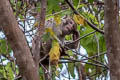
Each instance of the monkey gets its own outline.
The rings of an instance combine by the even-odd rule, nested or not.
[[[57,28],[56,26],[57,26],[54,20],[53,19],[45,21],[45,28],[50,27],[52,27],[52,29],[55,33],[61,42],[64,46],[61,46],[60,55],[60,56],[64,56],[68,55],[64,52],[67,50],[69,50],[64,47],[65,46],[66,46],[70,48],[70,49],[74,49],[77,48],[78,44],[78,42],[77,42],[73,44],[66,44],[64,43],[65,39],[65,36],[68,35],[72,34],[73,36],[73,40],[75,40],[79,38],[79,34],[77,30],[77,26],[73,19],[70,17],[68,16],[61,19],[61,25],[60,23]],[[51,38],[50,40],[49,40],[46,42],[43,41],[41,44],[40,55],[40,60],[41,64],[43,64],[48,65],[49,61],[49,55],[48,54],[51,48],[52,42]]]

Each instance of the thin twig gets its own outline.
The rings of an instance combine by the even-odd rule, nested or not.
[[[95,62],[105,66],[107,69],[108,67],[106,65],[100,62],[90,58],[84,55],[80,54],[79,55],[81,56],[91,60]],[[65,46],[65,48],[72,51],[73,52],[78,54],[79,53],[75,51],[70,49],[69,47]]]
[[[71,42],[65,43],[68,44],[72,44],[88,36],[96,32],[97,31],[92,31],[94,32],[91,32],[75,40]]]
[[[46,59],[48,57],[49,53],[47,54],[42,58],[39,60],[39,63]]]
[[[92,65],[102,67],[107,69],[109,69],[104,66],[99,64],[94,63],[86,62],[82,60],[73,59],[69,58],[62,58],[60,59],[69,60],[67,61],[59,61],[59,63],[71,63],[76,62],[80,62]]]

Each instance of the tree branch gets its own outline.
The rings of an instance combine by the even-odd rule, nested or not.
[[[102,34],[104,34],[104,31],[97,28],[94,24],[90,23],[87,19],[84,18],[86,22],[87,22],[90,27],[99,32]],[[70,7],[72,9],[75,14],[80,15],[75,9],[72,5],[68,0],[65,0]]]
[[[79,62],[88,64],[101,67],[107,69],[109,69],[103,65],[94,63],[92,63],[81,60],[69,58],[59,58],[62,60],[69,60],[67,61],[59,61],[59,63],[70,63]]]
[[[96,32],[97,31],[92,31],[94,32],[91,32],[82,36],[83,37],[80,37],[77,39],[73,41],[66,43],[64,44],[67,45],[72,45],[78,41],[92,34]]]
[[[16,56],[16,61],[18,66],[20,70],[20,74],[21,74],[23,79],[26,80],[39,80],[39,75],[37,71],[36,67],[34,63],[34,61],[32,57],[31,53],[26,40],[24,35],[20,29],[14,15],[13,16],[13,12],[12,9],[8,0],[0,0],[0,27],[3,29],[8,41],[8,42],[10,45],[14,53],[15,58]]]
[[[33,50],[32,49],[33,55],[33,57],[37,66],[38,67],[39,67],[40,53],[40,49],[42,41],[42,36],[44,32],[45,27],[44,29],[45,20],[46,10],[47,0],[41,0],[41,10],[40,14],[38,14],[40,20],[40,24],[39,24],[37,32],[36,39],[35,38],[33,45],[35,46],[32,46]]]

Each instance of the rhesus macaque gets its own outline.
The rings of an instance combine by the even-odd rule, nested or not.
[[[73,44],[66,44],[64,43],[65,39],[64,41],[65,37],[65,35],[69,35],[72,34],[73,36],[73,41],[79,38],[79,34],[77,30],[77,26],[75,22],[74,23],[73,19],[67,16],[68,17],[66,17],[61,20],[61,24],[56,27],[56,25],[55,21],[51,19],[52,20],[47,20],[45,23],[45,28],[50,27],[52,27],[52,29],[55,33],[63,45],[68,47],[72,49],[73,49],[77,48],[78,42],[76,42]],[[49,59],[49,55],[48,55],[51,48],[52,40],[51,39],[46,42],[44,42],[41,44],[40,55],[40,60],[42,64],[47,64],[48,66]],[[60,55],[62,56],[66,55],[65,52],[65,50],[67,50],[65,47],[61,46]]]

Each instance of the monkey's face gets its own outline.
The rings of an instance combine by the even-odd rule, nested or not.
[[[62,27],[62,31],[64,35],[68,35],[72,33],[73,33],[74,30],[76,30],[76,25],[74,21],[70,18],[69,17],[67,18],[66,19],[63,23]]]

